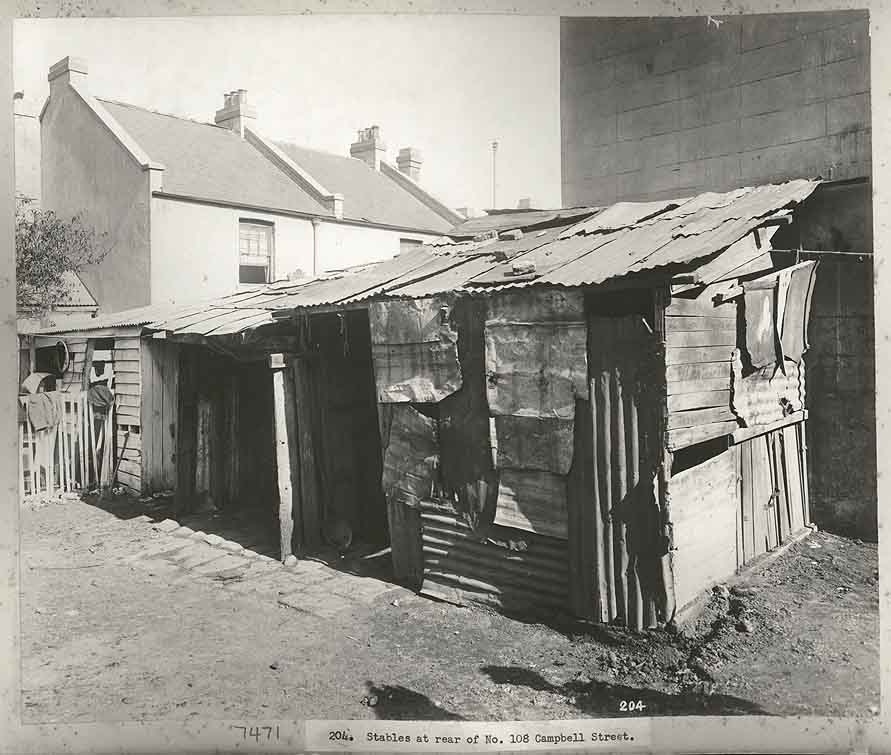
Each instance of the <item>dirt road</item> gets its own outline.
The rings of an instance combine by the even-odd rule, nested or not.
[[[104,510],[80,501],[23,507],[21,596],[24,718],[26,722],[257,717],[269,718],[548,719],[622,715],[621,700],[641,701],[644,708],[629,715],[697,714],[872,715],[879,705],[877,547],[818,532],[748,579],[733,593],[717,592],[691,636],[660,631],[634,635],[609,627],[588,634],[517,622],[495,614],[435,603],[393,586],[318,572],[320,588],[288,603],[278,600],[303,579],[270,562],[252,590],[237,589],[213,563],[235,566],[238,560],[201,561],[201,544],[172,552],[172,537],[122,504]]]

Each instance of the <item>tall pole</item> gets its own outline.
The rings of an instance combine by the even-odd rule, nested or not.
[[[496,159],[497,155],[498,141],[494,139],[491,144],[492,152],[492,208],[497,209],[496,197],[497,175],[497,161]]]

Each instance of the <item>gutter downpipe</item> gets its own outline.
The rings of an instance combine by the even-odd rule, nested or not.
[[[313,237],[312,275],[314,278],[317,274],[318,266],[319,242],[319,227],[321,224],[321,220],[316,217],[312,219]]]

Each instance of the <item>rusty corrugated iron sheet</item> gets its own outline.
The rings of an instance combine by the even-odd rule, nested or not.
[[[460,605],[475,603],[499,609],[509,614],[530,615],[552,615],[554,611],[565,611],[568,606],[568,566],[565,541],[515,529],[494,525],[487,528],[484,536],[477,534],[452,510],[426,501],[421,501],[421,515],[424,564],[423,594]]]
[[[590,355],[590,401],[579,403],[589,416],[577,418],[588,441],[577,447],[589,460],[585,467],[592,475],[582,496],[570,499],[570,555],[573,577],[573,603],[578,614],[602,623],[615,621],[637,629],[655,626],[660,613],[671,614],[671,582],[662,565],[668,546],[664,530],[664,514],[654,496],[654,481],[660,461],[658,418],[659,392],[653,377],[659,362],[659,339],[646,328],[639,317],[600,317],[591,315],[588,320]]]
[[[524,229],[562,221],[576,221],[584,217],[588,217],[599,212],[601,208],[587,207],[538,210],[525,211],[521,210],[500,212],[494,211],[487,215],[475,218],[471,218],[451,229],[447,234],[454,237],[471,237],[481,233],[492,231],[501,231],[515,229]]]

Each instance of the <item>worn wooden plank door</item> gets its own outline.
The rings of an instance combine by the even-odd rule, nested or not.
[[[804,502],[802,488],[802,479],[798,440],[798,429],[795,425],[783,428],[782,432],[784,439],[784,454],[786,474],[786,489],[789,506],[790,522],[790,529],[793,534],[802,529],[805,523]]]

